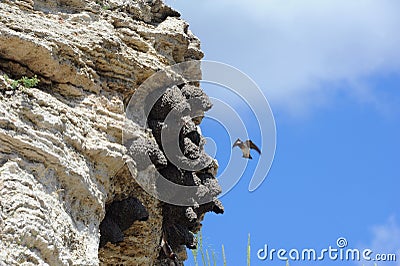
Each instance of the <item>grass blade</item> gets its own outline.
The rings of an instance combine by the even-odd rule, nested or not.
[[[217,263],[215,253],[213,250],[212,253],[213,266],[217,266]]]
[[[223,265],[226,266],[226,259],[224,245],[222,245],[222,251],[223,261]]]
[[[203,265],[204,266],[206,266],[206,262],[204,254],[203,245],[203,240],[202,233],[200,230],[199,235],[199,248],[202,261]]]
[[[211,263],[209,253],[207,248],[206,250],[206,256],[207,258],[208,266],[211,266]]]
[[[248,235],[247,251],[247,266],[250,266],[250,256],[251,252],[250,243],[250,232]]]
[[[197,248],[192,250],[191,250],[193,257],[195,265],[195,266],[199,266],[198,263],[198,259],[197,261],[198,257],[198,250]]]

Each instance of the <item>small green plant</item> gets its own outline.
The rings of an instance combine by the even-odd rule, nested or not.
[[[36,86],[40,81],[35,74],[35,77],[29,78],[25,76],[24,75],[21,79],[15,80],[13,80],[8,77],[6,74],[3,76],[7,83],[11,84],[10,85],[14,90],[18,88],[20,84],[27,88],[31,88]]]
[[[6,81],[9,81],[9,78],[7,74],[4,74],[3,76]]]
[[[8,75],[6,74],[4,74],[5,81],[15,90],[18,86],[18,82],[15,80],[10,79]]]
[[[13,80],[10,85],[11,85],[11,86],[14,90],[18,88],[19,84],[20,83],[16,80]]]
[[[19,80],[18,80],[24,87],[29,88],[35,87],[40,81],[37,77],[36,74],[34,77],[30,78],[28,78],[24,76]]]

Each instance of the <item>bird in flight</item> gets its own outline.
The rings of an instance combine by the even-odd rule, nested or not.
[[[243,156],[245,158],[252,159],[252,157],[250,154],[250,149],[254,149],[255,150],[260,154],[261,154],[261,152],[259,148],[250,140],[242,141],[238,138],[235,142],[232,147],[233,149],[236,145],[237,146],[242,150]]]

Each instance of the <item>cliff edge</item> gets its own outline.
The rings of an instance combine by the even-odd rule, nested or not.
[[[165,70],[175,71],[172,65],[199,60],[203,57],[199,41],[188,28],[188,24],[180,18],[180,14],[159,0],[2,0],[0,4],[0,265],[172,265],[182,265],[186,257],[186,247],[195,249],[196,241],[193,236],[200,228],[205,212],[223,213],[223,207],[216,197],[221,191],[215,177],[219,164],[204,152],[204,140],[198,127],[204,114],[213,105],[196,82],[183,79],[177,84],[163,83],[162,90],[151,106],[144,106],[148,115],[146,124],[142,125],[128,119],[126,114],[131,102],[136,100],[140,86],[157,72]],[[151,191],[160,192],[160,181],[154,176],[160,176],[178,185],[198,187],[195,198],[189,195],[186,204],[176,205],[159,200]],[[198,159],[203,163],[201,168],[190,169],[174,162],[166,154],[162,132],[164,128],[174,128],[166,133],[178,136],[177,142],[183,155],[176,160],[183,162]],[[171,111],[179,125],[175,129],[168,121]],[[189,70],[199,77],[200,65],[195,64]],[[147,91],[146,100],[154,96],[154,91]],[[145,180],[151,189],[145,188],[140,180]]]

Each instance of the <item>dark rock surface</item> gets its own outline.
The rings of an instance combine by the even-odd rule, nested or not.
[[[149,215],[146,209],[140,201],[137,198],[132,197],[119,201],[115,201],[110,204],[106,209],[106,213],[104,218],[100,225],[100,247],[102,247],[108,242],[115,244],[124,240],[124,236],[123,231],[128,229],[135,221],[145,221],[148,219]]]

